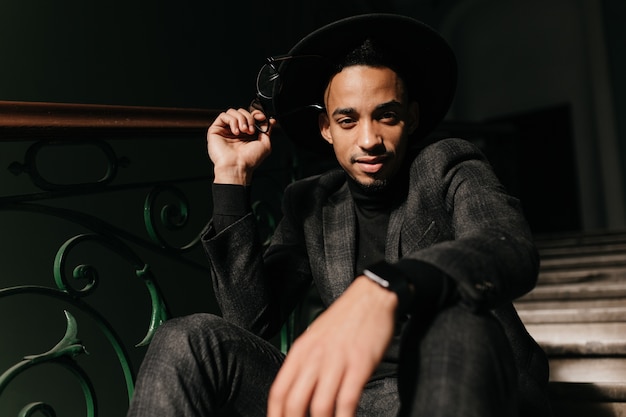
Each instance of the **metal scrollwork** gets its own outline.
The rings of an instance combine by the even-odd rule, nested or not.
[[[108,184],[115,178],[119,167],[128,165],[129,161],[125,158],[118,158],[113,149],[107,142],[94,140],[87,142],[83,141],[79,143],[71,141],[46,141],[37,142],[30,146],[25,155],[23,163],[15,162],[11,163],[9,167],[9,171],[16,175],[27,173],[34,185],[43,190],[50,191],[76,190],[80,188],[91,188]],[[92,146],[99,150],[104,156],[106,160],[106,169],[104,175],[99,179],[95,181],[72,184],[59,184],[48,180],[42,174],[38,164],[38,157],[41,151],[49,147],[59,148],[64,147],[79,146]]]
[[[132,163],[123,153],[140,151],[148,138],[176,142],[176,149],[185,152],[200,143],[209,123],[218,114],[213,112],[164,111],[160,109],[105,108],[85,106],[27,106],[18,103],[6,114],[0,114],[3,146],[0,151],[8,166],[6,188],[0,195],[0,214],[8,213],[8,222],[33,222],[22,232],[22,224],[12,224],[4,233],[6,246],[17,240],[16,253],[23,239],[36,248],[30,253],[18,253],[15,262],[8,262],[4,272],[11,275],[26,262],[33,262],[35,272],[7,281],[21,284],[9,287],[0,287],[0,305],[28,310],[27,322],[54,307],[59,314],[65,307],[78,318],[85,342],[101,344],[108,363],[111,347],[116,356],[115,367],[121,367],[123,381],[116,375],[103,375],[98,359],[81,357],[85,351],[76,335],[76,320],[69,315],[66,336],[52,350],[40,355],[23,356],[26,352],[21,353],[8,365],[0,368],[0,396],[16,414],[21,406],[19,417],[56,417],[62,406],[44,398],[27,399],[16,408],[10,388],[21,388],[22,372],[45,361],[73,373],[70,377],[81,382],[85,396],[77,400],[81,408],[87,403],[89,417],[97,414],[95,393],[85,372],[89,371],[97,388],[100,380],[115,379],[115,387],[125,388],[130,402],[134,389],[134,378],[127,347],[148,345],[157,328],[170,316],[150,263],[157,265],[168,262],[207,276],[210,272],[205,259],[187,251],[196,246],[200,237],[193,236],[196,218],[190,215],[191,194],[184,195],[188,188],[211,180],[203,159],[198,169],[191,163],[176,175],[160,180],[164,174],[157,164],[144,164],[121,174]],[[137,339],[128,344],[120,337],[106,315],[113,304],[106,301],[108,289],[118,295],[128,285],[135,289],[138,277],[151,299],[143,302],[141,314],[149,314]],[[112,268],[121,269],[127,279],[117,287],[106,285]],[[54,254],[53,276],[39,274],[41,264],[48,265],[46,258],[50,244]],[[48,375],[48,366],[39,366],[27,372],[27,376]],[[115,310],[112,317],[133,317],[140,312],[133,308],[127,312]],[[7,352],[13,353],[13,341],[0,336]],[[29,232],[42,233],[43,238],[32,245]],[[131,330],[135,322],[120,324],[120,330]],[[26,304],[13,303],[13,298],[28,297]],[[46,285],[21,285],[47,279]],[[48,332],[32,333],[39,340]],[[138,224],[133,214],[137,208],[140,216]],[[105,392],[117,401],[117,392]],[[153,190],[146,200],[144,190]],[[95,353],[101,352],[98,346],[91,346]],[[174,167],[177,162],[167,154]],[[74,405],[63,401],[63,407]],[[209,217],[209,209],[201,217]]]
[[[147,196],[144,203],[144,221],[146,229],[152,241],[161,247],[170,250],[184,252],[192,248],[198,243],[199,239],[197,236],[190,242],[179,247],[171,246],[159,231],[159,223],[169,230],[174,231],[183,229],[187,224],[189,217],[189,204],[184,194],[177,188],[167,185],[162,185],[153,189]],[[174,198],[174,203],[170,202],[163,205],[159,211],[158,206],[158,197],[168,194]]]
[[[79,380],[86,401],[87,413],[87,417],[95,417],[97,414],[96,402],[93,385],[88,377],[85,373],[77,364],[74,359],[78,355],[86,353],[86,349],[78,338],[78,327],[75,318],[67,311],[65,311],[66,321],[66,332],[60,342],[47,352],[40,354],[25,356],[22,361],[11,367],[0,376],[0,395],[9,384],[16,376],[37,365],[44,363],[56,363],[71,371]],[[42,402],[37,402],[26,405],[20,412],[19,417],[27,417],[31,416],[36,412],[42,413],[47,417],[55,417],[56,413],[50,405]]]
[[[67,277],[65,273],[68,256],[72,249],[82,242],[90,240],[94,240],[102,242],[107,242],[110,248],[115,248],[115,245],[109,242],[109,240],[100,235],[92,234],[82,234],[73,237],[65,242],[58,251],[54,263],[54,277],[58,288],[77,298],[91,294],[97,286],[98,282],[98,272],[94,266],[81,264],[75,267],[72,274],[74,279],[81,281],[86,281],[86,284],[79,291],[69,284]]]
[[[127,246],[122,241],[111,236],[105,236],[97,234],[81,234],[71,238],[64,243],[56,254],[54,265],[54,277],[58,288],[77,298],[90,294],[98,285],[98,274],[95,266],[82,264],[77,266],[73,269],[73,278],[87,281],[82,289],[77,290],[68,282],[68,278],[65,272],[68,260],[69,254],[73,248],[86,241],[93,241],[103,245],[127,260],[135,267],[136,276],[142,279],[148,290],[151,300],[152,308],[150,324],[147,333],[143,339],[137,346],[148,345],[156,330],[168,317],[167,307],[160,291],[148,266]]]
[[[39,413],[44,415],[44,417],[56,417],[56,413],[53,408],[49,405],[45,403],[41,402],[36,402],[27,405],[22,409],[18,415],[18,417],[32,417],[35,413]]]
[[[143,340],[135,346],[147,346],[150,342],[156,330],[162,323],[166,321],[168,317],[167,308],[163,298],[149,269],[148,265],[144,265],[144,268],[136,270],[136,275],[143,280],[148,289],[152,303],[152,309],[151,318],[148,331]]]
[[[58,363],[73,372],[80,381],[87,404],[88,416],[96,416],[96,401],[95,392],[87,375],[77,364],[73,359],[77,354],[87,353],[77,336],[77,326],[76,321],[72,315],[66,311],[67,329],[65,336],[53,349],[41,355],[34,355],[26,356],[23,361],[10,368],[0,376],[0,395],[9,382],[17,375],[33,365],[43,362],[53,362]],[[23,294],[40,295],[59,299],[74,306],[91,317],[100,328],[114,350],[124,376],[129,402],[132,397],[134,390],[134,376],[130,366],[129,357],[119,337],[106,319],[96,310],[81,300],[60,289],[37,286],[19,286],[0,289],[0,298]],[[50,408],[47,404],[33,403],[25,407],[20,415],[28,416],[37,411],[50,414]]]

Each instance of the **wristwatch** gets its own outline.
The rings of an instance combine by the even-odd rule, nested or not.
[[[398,298],[397,316],[406,314],[409,310],[412,297],[412,286],[404,273],[385,261],[381,261],[366,268],[363,272],[364,276],[386,289],[395,293]]]

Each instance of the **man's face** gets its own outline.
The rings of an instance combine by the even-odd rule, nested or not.
[[[331,79],[325,93],[326,113],[320,116],[320,127],[322,135],[333,147],[338,161],[345,171],[356,181],[366,187],[381,187],[399,170],[405,156],[408,143],[408,135],[417,128],[419,114],[417,102],[407,103],[403,82],[392,69],[384,67],[373,67],[358,65],[345,68]]]

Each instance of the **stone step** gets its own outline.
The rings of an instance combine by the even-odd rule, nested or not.
[[[626,234],[621,233],[615,237],[608,236],[598,236],[592,241],[588,241],[580,240],[575,238],[570,241],[565,241],[557,239],[553,240],[537,240],[536,242],[542,261],[542,266],[546,268],[557,266],[602,265],[623,265],[626,258]]]
[[[550,395],[555,417],[626,417],[626,233],[573,234],[537,240],[541,263],[538,285],[533,291],[514,303],[529,332],[545,350],[549,357],[550,371]]]
[[[575,397],[572,397],[575,399],[569,398],[564,401],[552,401],[553,417],[622,417],[626,416],[626,403],[616,402],[591,402],[577,401]]]
[[[535,244],[541,255],[547,257],[560,256],[564,255],[567,256],[573,253],[577,254],[584,253],[613,252],[617,252],[621,251],[626,252],[626,233],[621,235],[607,238],[598,237],[597,239],[584,241],[566,240],[552,239],[554,240],[544,239],[535,239]]]
[[[611,357],[556,357],[551,359],[550,364],[550,381],[585,383],[589,382],[598,384],[603,386],[607,389],[611,388],[611,398],[626,401],[626,357],[613,356]]]
[[[551,359],[556,356],[571,356],[575,357],[596,356],[613,356],[626,355],[626,322],[590,322],[588,323],[540,323],[536,324],[530,323],[526,324],[527,330],[540,345]],[[623,377],[626,381],[626,372]]]
[[[516,305],[517,310],[520,317],[525,324],[563,323],[626,322],[626,307],[617,306],[613,307],[601,307],[561,308],[547,309],[534,306],[530,308]],[[624,300],[620,299],[620,303],[624,304]]]
[[[549,393],[553,410],[554,417],[622,417],[626,416],[626,384],[620,383],[569,382],[551,382],[549,385]]]
[[[539,276],[542,277],[565,276],[580,277],[579,280],[586,278],[596,279],[599,277],[626,277],[626,253],[616,255],[607,255],[590,257],[549,259],[542,259],[540,265]]]
[[[550,373],[549,394],[555,417],[621,417],[626,416],[626,381],[624,377],[626,369],[626,358],[552,358],[550,362]]]
[[[592,256],[606,254],[613,254],[626,253],[626,241],[623,242],[598,244],[592,245],[570,246],[547,247],[543,248],[538,248],[542,259],[556,259],[577,256]]]
[[[589,255],[579,255],[572,253],[566,256],[552,257],[548,257],[540,254],[541,260],[539,273],[540,281],[551,281],[551,278],[558,277],[574,277],[578,280],[585,279],[596,279],[599,277],[610,277],[617,276],[626,277],[626,252],[612,253],[605,252]],[[567,283],[572,280],[566,280]]]
[[[546,284],[538,285],[529,293],[520,298],[519,301],[544,300],[564,300],[587,299],[609,299],[622,297],[626,297],[626,280],[604,279],[606,280],[594,280],[565,284]]]
[[[576,309],[581,310],[600,309],[605,308],[609,309],[614,308],[626,307],[626,298],[603,298],[581,299],[564,300],[560,299],[532,300],[526,300],[522,298],[514,303],[518,311],[522,310],[527,311],[554,310],[563,310]],[[583,317],[579,318],[584,321],[586,320]]]
[[[600,266],[617,266],[622,267],[626,266],[626,252],[602,252],[590,254],[577,254],[571,249],[567,255],[568,256],[548,257],[544,255],[540,255],[541,259],[541,266],[542,270],[570,268],[584,268]]]
[[[626,269],[619,267],[606,267],[602,268],[570,269],[543,271],[539,271],[538,285],[545,285],[566,284],[570,283],[594,281],[601,280],[607,280],[626,279]]]
[[[598,232],[579,232],[565,233],[551,236],[547,235],[535,236],[535,242],[540,251],[552,249],[578,247],[599,246],[626,243],[626,231],[600,231]]]
[[[564,399],[578,401],[609,402],[623,402],[626,407],[626,382],[580,382],[558,381],[551,381],[549,385],[550,396],[555,400]]]
[[[610,277],[620,277],[626,280],[626,236],[624,232],[610,234],[584,235],[574,235],[567,237],[548,239],[540,239],[536,241],[541,259],[539,282],[544,284],[574,282],[599,279]]]

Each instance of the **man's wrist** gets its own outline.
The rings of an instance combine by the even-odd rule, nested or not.
[[[222,167],[214,166],[214,183],[219,184],[246,185],[250,185],[252,178],[252,172],[249,172],[249,170],[234,166],[228,166]]]
[[[386,262],[382,261],[370,266],[363,271],[363,275],[383,288],[391,292],[395,293],[398,299],[397,315],[400,316],[408,313],[413,296],[413,289],[408,279],[403,273]]]
[[[362,285],[368,289],[369,293],[376,292],[376,301],[370,300],[368,305],[372,306],[376,303],[377,308],[382,308],[382,306],[390,307],[390,311],[397,311],[398,302],[398,298],[396,294],[382,287],[378,284],[364,275],[360,275],[355,281],[354,284]]]

